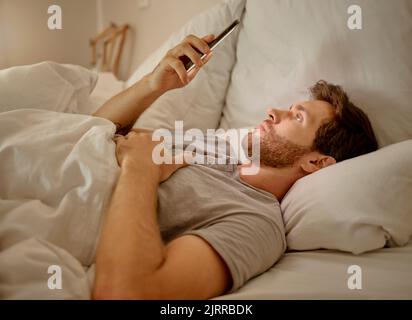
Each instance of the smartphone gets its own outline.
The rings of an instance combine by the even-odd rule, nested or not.
[[[217,47],[220,43],[234,31],[239,24],[239,20],[235,20],[233,23],[220,34],[210,43],[209,44],[210,49],[212,50]],[[181,61],[184,63],[186,71],[189,72],[196,67],[195,66],[194,63],[186,56],[182,56],[184,57],[180,57]],[[200,51],[195,48],[194,49],[201,55],[201,59],[202,59],[207,55],[200,52]]]

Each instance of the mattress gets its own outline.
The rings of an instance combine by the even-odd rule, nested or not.
[[[412,299],[412,278],[410,274],[412,267],[412,239],[405,247],[385,248],[360,255],[356,255],[332,250],[318,250],[302,252],[287,252],[282,259],[269,270],[261,275],[252,279],[244,286],[234,293],[214,298],[218,299]],[[360,289],[351,289],[347,282],[352,283],[354,274],[352,270],[348,270],[350,266],[359,266],[361,271],[356,274],[360,282]]]

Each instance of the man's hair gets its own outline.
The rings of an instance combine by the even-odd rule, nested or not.
[[[313,99],[325,101],[331,104],[335,110],[335,117],[330,121],[321,125],[317,132],[312,146],[313,150],[319,151],[323,154],[334,157],[337,162],[377,150],[378,144],[371,124],[366,114],[349,100],[347,93],[340,86],[334,85],[323,80],[321,80],[309,89]]]

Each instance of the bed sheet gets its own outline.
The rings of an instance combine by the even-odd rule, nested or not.
[[[119,169],[115,155],[115,144],[112,138],[116,127],[109,121],[101,118],[34,109],[21,109],[0,113],[0,165],[0,267],[0,299],[73,299],[88,298],[86,270],[88,266],[94,263],[96,249],[104,215],[119,173]],[[62,278],[62,288],[49,287],[49,280],[58,282],[57,278]]]

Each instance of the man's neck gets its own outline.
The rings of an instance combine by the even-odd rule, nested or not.
[[[259,171],[256,175],[248,175],[242,174],[242,168],[249,166],[250,165],[238,165],[239,175],[241,180],[255,187],[263,190],[268,192],[272,194],[277,198],[280,203],[284,196],[294,183],[300,178],[305,175],[300,171],[298,167],[293,167],[275,168],[261,165]]]

